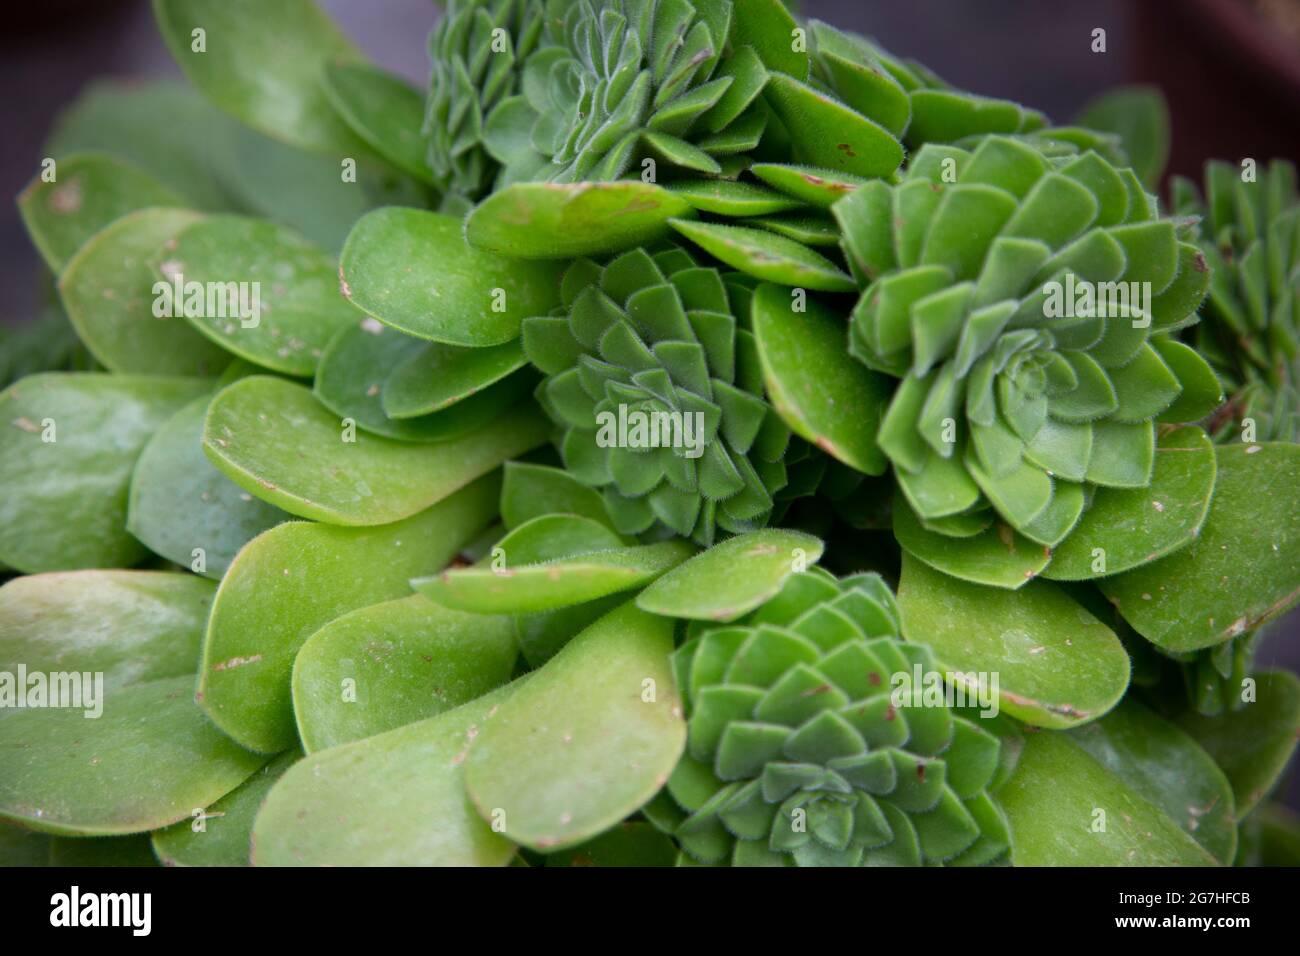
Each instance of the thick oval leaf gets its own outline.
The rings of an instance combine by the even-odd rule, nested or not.
[[[52,271],[58,275],[73,255],[89,238],[126,213],[149,207],[179,207],[185,205],[181,197],[135,165],[114,157],[95,153],[81,153],[59,159],[54,169],[55,180],[47,183],[38,175],[17,198],[18,208],[32,241]]]
[[[694,553],[694,547],[684,540],[673,540],[647,545],[596,551],[548,561],[514,566],[509,564],[509,550],[505,554],[506,563],[501,567],[478,567],[447,570],[437,577],[411,581],[412,586],[427,598],[447,607],[480,614],[532,614],[583,603],[642,586],[680,564]]]
[[[501,517],[507,528],[515,528],[534,518],[549,514],[571,514],[587,518],[612,528],[612,524],[599,493],[578,481],[562,469],[522,462],[506,462],[501,500]]]
[[[266,134],[308,149],[354,156],[361,143],[332,109],[319,81],[326,62],[358,60],[360,55],[312,0],[153,0],[154,14],[165,43],[187,77],[209,100]],[[202,32],[203,45],[200,49],[194,31]]]
[[[145,550],[126,530],[128,487],[137,456],[150,436],[178,409],[210,387],[210,382],[187,378],[106,375],[97,373],[44,373],[23,378],[0,394],[0,533],[0,562],[27,573],[90,567],[128,566],[143,558]]]
[[[1200,533],[1191,544],[1167,558],[1098,582],[1103,591],[1140,635],[1167,650],[1182,652],[1214,646],[1264,624],[1300,601],[1300,446],[1281,443],[1217,446],[1217,474],[1213,502]]]
[[[730,538],[701,553],[657,581],[638,596],[637,607],[658,615],[699,620],[732,621],[754,609],[779,592],[787,577],[793,573],[800,573],[820,559],[825,547],[819,539],[801,532],[777,529],[767,529]]]
[[[665,783],[684,747],[685,729],[680,700],[667,662],[673,646],[673,622],[645,614],[629,603],[608,614],[577,636],[509,698],[474,741],[465,764],[465,782],[473,802],[485,819],[500,823],[500,832],[514,841],[541,851],[577,845],[616,824],[649,800]]]
[[[1095,719],[1114,707],[1127,688],[1130,672],[1128,655],[1114,633],[1054,584],[1039,580],[1015,591],[985,587],[961,581],[934,570],[905,552],[898,595],[905,639],[930,646],[951,681],[953,674],[982,675],[990,688],[995,679],[1000,707],[1024,722],[1042,727],[1065,728]]]
[[[326,624],[306,641],[294,662],[292,687],[294,710],[303,747],[310,752],[364,738],[436,715],[478,697],[509,680],[517,653],[513,623],[506,617],[464,614],[435,605],[416,595],[355,610]]]
[[[204,809],[202,829],[195,831],[196,820],[183,821],[152,834],[152,847],[158,858],[167,866],[216,866],[227,867],[251,865],[251,841],[254,819],[266,796],[277,781],[293,764],[302,759],[302,753],[295,749],[274,758],[235,789]]]
[[[382,384],[393,366],[424,343],[389,328],[367,316],[354,325],[341,329],[326,349],[316,376],[313,392],[319,401],[342,418],[351,418],[358,427],[377,435],[403,441],[422,442],[447,441],[481,428],[530,393],[537,379],[527,373],[509,379],[436,413],[405,419],[390,418],[382,406]]]
[[[12,579],[0,588],[0,671],[17,675],[20,665],[30,673],[65,671],[102,674],[104,691],[139,683],[193,674],[215,589],[213,583],[188,574],[121,570],[88,570],[30,575]]]
[[[519,339],[501,345],[489,347],[461,347],[430,342],[424,343],[393,365],[383,384],[381,400],[384,413],[398,419],[421,416],[445,409],[482,392],[528,364]]]
[[[155,266],[165,286],[170,285],[174,311],[185,316],[199,331],[226,350],[253,363],[288,375],[305,376],[314,374],[322,352],[336,331],[354,321],[357,314],[338,293],[336,265],[330,255],[292,231],[269,221],[233,216],[208,216],[185,229],[159,256]]]
[[[499,477],[483,478],[429,509],[404,520],[378,528],[350,529],[299,522],[285,523],[255,538],[239,553],[221,583],[206,632],[199,684],[199,703],[221,729],[251,748],[270,754],[291,747],[297,740],[290,685],[294,658],[302,644],[324,624],[357,608],[409,595],[409,578],[429,574],[443,567],[495,514]]]
[[[130,485],[127,529],[156,554],[211,578],[220,579],[240,548],[261,532],[289,518],[285,512],[251,495],[220,472],[204,455],[202,442],[203,422],[212,396],[206,395],[180,409],[156,431],[138,458]]]
[[[770,400],[790,428],[840,461],[861,472],[874,476],[884,473],[888,462],[876,443],[875,436],[884,407],[892,393],[888,381],[851,357],[845,349],[846,324],[818,301],[806,301],[804,311],[796,311],[791,290],[766,283],[755,290],[752,308],[752,324]]]
[[[112,692],[99,719],[87,719],[82,709],[52,708],[19,711],[0,720],[0,817],[53,833],[101,835],[145,832],[189,817],[194,808],[204,807],[235,788],[267,760],[241,748],[211,725],[193,702],[193,676],[182,676],[138,684]]]
[[[1231,864],[1236,851],[1238,814],[1227,777],[1206,752],[1182,730],[1130,698],[1099,720],[1069,731],[1070,740],[1165,814],[1223,865]]]
[[[1214,759],[1226,774],[1234,792],[1238,817],[1244,817],[1273,789],[1294,753],[1300,736],[1300,680],[1289,671],[1267,670],[1254,675],[1253,698],[1237,709],[1229,709],[1219,716],[1208,717],[1189,710],[1179,717],[1179,723]]]
[[[469,745],[522,683],[518,681],[439,716],[311,755],[291,768],[271,790],[253,826],[253,860],[256,865],[313,866],[501,866],[515,856],[516,846],[498,834],[479,816],[464,791],[462,766]]]
[[[749,167],[749,172],[781,192],[821,208],[829,208],[839,199],[851,193],[870,180],[835,170],[818,167],[769,163],[756,163]]]
[[[148,208],[122,216],[88,240],[69,261],[58,283],[65,309],[80,339],[100,363],[113,372],[213,376],[229,363],[231,354],[199,333],[180,315],[157,315],[157,279],[152,266],[164,244],[200,218],[196,212],[180,209]]]
[[[559,265],[521,261],[468,245],[460,219],[420,209],[389,207],[372,211],[356,223],[344,247],[339,272],[343,294],[354,305],[380,321],[416,337],[459,346],[496,346],[518,338],[523,317],[547,314],[559,301]]]
[[[359,138],[373,150],[397,168],[418,180],[433,185],[433,175],[426,158],[426,141],[421,132],[424,120],[424,101],[422,95],[397,77],[366,63],[326,63],[322,76],[325,94],[339,115]]]
[[[295,515],[341,525],[377,525],[399,520],[420,511],[507,460],[546,442],[546,423],[531,402],[511,410],[484,427],[461,438],[435,445],[403,443],[354,431],[319,404],[307,388],[278,378],[258,376],[239,380],[219,393],[208,410],[202,447],[212,462],[237,484],[257,496]]]
[[[1158,442],[1151,485],[1140,489],[1098,488],[1088,509],[1067,539],[1056,548],[1044,576],[1056,580],[1083,580],[1118,573],[1157,560],[1191,543],[1201,531],[1214,492],[1216,467],[1214,447],[1200,427],[1182,425],[1164,433]]]
[[[669,234],[668,219],[692,215],[689,203],[659,186],[633,179],[614,182],[587,182],[572,184],[514,183],[488,197],[469,214],[464,230],[471,245],[503,254],[531,259],[564,259],[613,253],[666,238]]]
[[[1024,735],[1024,747],[1014,774],[996,796],[1010,823],[1013,836],[1012,863],[1028,866],[1212,866],[1217,860],[1172,819],[1124,779],[1107,769],[1074,741],[1069,733],[1042,732]],[[1176,752],[1170,762],[1175,773],[1189,769]],[[1198,761],[1191,769],[1204,770]]]
[[[903,163],[904,151],[901,143],[885,128],[824,92],[782,73],[775,73],[769,79],[764,96],[790,132],[795,157],[802,162],[864,177],[885,177],[894,173]]]
[[[674,218],[669,222],[675,230],[724,263],[762,280],[789,287],[797,287],[829,292],[853,292],[857,287],[851,277],[826,257],[795,241],[766,230],[720,223],[703,223]]]
[[[923,526],[909,504],[896,496],[892,510],[893,530],[898,542],[908,553],[936,570],[971,583],[1015,590],[1024,586],[1046,567],[1050,558],[1050,550],[1019,534],[1003,522],[997,520],[987,529],[971,536],[959,537],[930,530]]]

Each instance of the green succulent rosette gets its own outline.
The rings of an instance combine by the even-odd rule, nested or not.
[[[1213,272],[1205,312],[1207,320],[1197,327],[1194,342],[1226,384],[1232,399],[1211,425],[1216,439],[1240,441],[1246,419],[1254,421],[1254,441],[1300,439],[1300,232],[1300,213],[1294,164],[1277,159],[1248,182],[1240,168],[1215,160],[1206,166],[1206,196],[1203,201],[1194,183],[1184,179],[1174,181],[1174,201],[1179,214],[1200,216],[1201,248]]]
[[[794,437],[768,403],[754,335],[746,326],[752,288],[747,278],[698,264],[683,248],[668,247],[656,253],[637,248],[603,265],[579,259],[563,277],[561,314],[525,319],[522,338],[524,354],[547,376],[536,396],[563,433],[558,443],[567,469],[579,481],[602,490],[606,507],[622,534],[640,534],[656,528],[711,544],[719,532],[738,533],[766,526],[781,497],[815,490],[826,468],[825,457]]]
[[[719,69],[732,15],[730,3],[710,4],[699,9],[688,0],[550,0],[546,7],[546,35],[524,64],[520,91],[492,107],[483,134],[488,149],[505,170],[505,181],[536,180],[567,182],[619,179],[641,158],[649,157],[670,166],[713,175],[722,171],[719,159],[754,149],[764,132],[765,115],[750,108],[763,87],[764,73],[756,58],[732,58],[725,69]]]
[[[942,682],[928,648],[900,640],[898,611],[888,587],[874,573],[839,580],[819,569],[791,576],[774,599],[729,625],[692,625],[687,642],[674,654],[674,672],[688,712],[687,750],[660,798],[645,812],[658,824],[668,828],[692,861],[709,864],[831,866],[985,864],[1004,860],[1011,845],[1007,822],[989,792],[1002,775],[1000,738],[945,705],[915,706],[911,690],[929,679]]]
[[[448,0],[444,14],[429,37],[431,68],[424,126],[428,144],[427,159],[437,185],[444,191],[473,200],[487,191],[498,169],[484,145],[485,124],[494,109],[517,92],[524,61],[541,40],[544,10],[540,0]]]
[[[1118,169],[1093,151],[1056,157],[1017,139],[991,135],[973,150],[929,144],[916,154],[900,184],[868,183],[834,207],[852,266],[865,288],[851,319],[850,351],[866,365],[900,380],[879,428],[878,443],[892,462],[903,497],[926,530],[968,538],[990,526],[995,515],[1028,539],[1051,549],[1066,539],[1098,487],[1141,488],[1151,480],[1158,420],[1193,421],[1218,406],[1220,391],[1206,363],[1190,349],[1169,339],[1168,333],[1193,323],[1209,277],[1197,246],[1181,241],[1175,221],[1163,218],[1130,169]]]

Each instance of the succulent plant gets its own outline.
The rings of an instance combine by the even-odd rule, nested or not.
[[[1094,152],[1053,159],[1027,143],[991,135],[972,151],[930,145],[917,153],[899,185],[868,184],[834,206],[848,252],[866,287],[852,318],[850,351],[868,366],[901,379],[882,422],[878,441],[891,460],[905,501],[928,529],[963,538],[988,527],[995,514],[1022,535],[1051,549],[1067,538],[1097,487],[1141,488],[1150,482],[1158,420],[1195,420],[1217,407],[1220,397],[1213,375],[1196,353],[1165,335],[1193,321],[1209,275],[1198,249],[1179,240],[1175,222],[1157,217],[1155,207],[1130,170],[1116,169]]]
[[[1123,94],[1059,128],[1034,109],[950,88],[926,68],[769,0],[456,0],[432,36],[429,96],[367,61],[310,0],[153,0],[160,31],[190,83],[94,88],[58,121],[17,204],[62,309],[1,345],[0,496],[0,861],[85,865],[564,865],[823,864],[1209,865],[1284,859],[1294,828],[1265,801],[1297,748],[1300,679],[1253,663],[1264,629],[1300,599],[1300,445],[1283,441],[1212,443],[1202,427],[1221,391],[1201,349],[1236,394],[1283,395],[1293,283],[1257,281],[1290,276],[1291,179],[1275,166],[1264,193],[1211,188],[1210,226],[1162,217],[1151,194],[1164,156],[1156,99]],[[1152,302],[1101,320],[1045,308],[1050,282],[1151,282]],[[103,679],[102,709],[47,706],[38,681],[71,669]],[[1194,325],[1208,286],[1211,323],[1230,291],[1256,331],[1248,341]],[[630,414],[682,417],[681,448],[641,447]]]
[[[674,655],[674,670],[688,706],[688,748],[666,789],[680,809],[671,832],[691,858],[702,863],[851,866],[991,863],[1005,857],[1011,843],[1006,820],[988,793],[1001,773],[998,737],[945,706],[907,707],[913,685],[919,692],[926,678],[943,679],[925,645],[901,642],[898,612],[891,593],[876,574],[838,581],[827,573],[792,575],[778,596],[733,624],[700,627]],[[671,811],[662,807],[648,811],[653,819]]]
[[[1300,439],[1300,345],[1300,202],[1297,198],[1295,166],[1277,159],[1255,177],[1224,162],[1212,161],[1206,167],[1206,198],[1203,202],[1194,183],[1181,178],[1174,183],[1174,201],[1179,214],[1200,217],[1201,248],[1212,270],[1205,320],[1195,329],[1194,342],[1210,361],[1230,392],[1230,402],[1216,418],[1215,434],[1228,440],[1241,439],[1246,418],[1254,422],[1254,441]]]

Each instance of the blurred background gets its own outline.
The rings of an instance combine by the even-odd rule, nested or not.
[[[1197,178],[1206,158],[1300,158],[1300,0],[802,0],[802,13],[871,36],[897,55],[916,58],[954,84],[982,94],[1009,98],[1043,110],[1056,122],[1067,122],[1091,98],[1117,85],[1144,83],[1158,86],[1168,100],[1173,124],[1169,172]],[[46,0],[39,4],[10,5],[0,43],[0,88],[10,90],[0,166],[0,187],[7,199],[0,207],[0,322],[17,323],[33,316],[40,300],[40,263],[23,230],[12,199],[38,170],[43,144],[59,114],[91,80],[109,78],[128,83],[143,77],[181,77],[157,33],[148,0]],[[320,0],[320,4],[375,62],[423,87],[427,77],[425,41],[438,9],[430,0]],[[1273,626],[1258,659],[1300,670],[1300,611]],[[1300,807],[1300,781],[1293,773],[1287,802]],[[1105,30],[1105,52],[1093,52],[1096,30]]]

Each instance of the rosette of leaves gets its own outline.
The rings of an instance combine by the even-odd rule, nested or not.
[[[850,351],[868,366],[900,379],[877,438],[893,465],[904,500],[926,530],[959,538],[979,534],[997,517],[1032,541],[1051,549],[1067,539],[1097,488],[1142,488],[1151,480],[1158,420],[1195,420],[1218,406],[1219,387],[1205,361],[1167,334],[1192,323],[1210,276],[1198,248],[1181,240],[1174,220],[1162,219],[1130,168],[1118,169],[1094,152],[1054,157],[1012,137],[990,136],[973,150],[930,145],[917,152],[901,184],[870,183],[834,206],[849,257],[865,288],[851,319]],[[1149,304],[1138,295],[1100,299],[1109,290],[1151,292]]]
[[[720,159],[756,148],[765,127],[765,115],[750,107],[762,88],[764,73],[754,57],[730,61],[725,69],[719,69],[733,14],[730,2],[697,7],[688,0],[551,0],[547,7],[547,37],[524,63],[521,92],[498,103],[487,118],[484,135],[487,148],[505,169],[505,180],[540,179],[563,183],[619,179],[644,156],[677,168],[712,174],[722,171]]]
[[[1255,176],[1248,177],[1243,168],[1215,160],[1206,165],[1204,201],[1193,182],[1179,178],[1174,185],[1174,201],[1179,214],[1200,216],[1201,248],[1213,272],[1203,321],[1196,329],[1193,342],[1210,361],[1229,391],[1230,401],[1211,425],[1219,440],[1241,439],[1246,418],[1254,422],[1254,441],[1300,439],[1300,250],[1300,216],[1294,164],[1276,159]]]
[[[993,863],[1004,859],[1011,843],[1007,822],[989,792],[1000,778],[1000,738],[945,705],[909,706],[911,689],[927,677],[943,681],[927,648],[900,640],[898,611],[889,589],[876,574],[841,580],[815,569],[789,578],[779,594],[757,610],[730,625],[697,625],[674,657],[674,669],[688,712],[687,751],[666,786],[671,798],[646,812],[665,825],[692,860],[706,864],[832,866]]]
[[[436,183],[442,190],[473,200],[489,188],[498,166],[484,146],[485,124],[494,109],[517,92],[524,62],[543,38],[544,4],[539,0],[450,0],[430,36],[428,45],[431,67],[423,131],[428,140],[428,161]]]
[[[708,544],[720,533],[736,533],[766,526],[785,488],[807,493],[825,467],[825,458],[795,439],[768,403],[753,333],[744,326],[752,291],[748,282],[697,263],[684,249],[671,246],[653,254],[641,248],[622,254],[604,265],[579,259],[564,276],[562,314],[525,319],[522,339],[525,356],[547,376],[536,396],[564,434],[559,444],[567,469],[582,482],[602,490],[607,508],[623,534],[641,534],[657,527]],[[618,421],[646,424],[641,434],[618,435]],[[793,472],[806,466],[812,473],[803,479]]]

